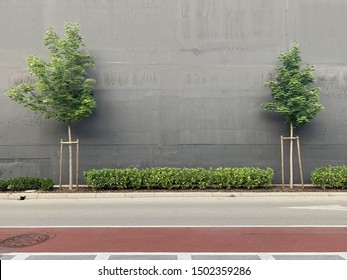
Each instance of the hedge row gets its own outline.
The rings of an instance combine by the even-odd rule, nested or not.
[[[15,177],[7,180],[1,179],[0,180],[0,191],[4,191],[8,190],[15,191],[36,190],[50,190],[53,188],[54,184],[53,180],[50,178],[45,178],[23,177]]]
[[[85,182],[94,189],[195,189],[218,188],[222,189],[239,188],[246,188],[250,189],[258,187],[271,187],[274,171],[270,168],[265,169],[255,168],[248,168],[219,168],[215,169],[193,168],[146,168],[140,170],[136,168],[116,169],[93,169],[84,172]],[[311,174],[312,183],[324,189],[329,188],[347,188],[347,166],[332,166],[316,168]],[[0,191],[51,190],[54,185],[52,178],[17,177],[6,180],[0,178]]]
[[[347,186],[347,166],[342,165],[344,166],[331,166],[316,168],[316,169],[312,171],[311,176],[312,183],[319,186],[324,189],[329,188],[346,188]]]
[[[222,188],[226,189],[242,187],[250,189],[257,187],[269,187],[272,183],[274,172],[271,168],[264,169],[256,168],[219,168],[215,169],[193,168],[171,168],[166,167],[162,168],[146,168],[140,170],[136,168],[116,169],[93,169],[84,172],[84,177],[87,184],[94,189],[191,189]]]

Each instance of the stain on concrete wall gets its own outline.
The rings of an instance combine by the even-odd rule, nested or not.
[[[26,57],[33,54],[45,58],[48,54],[42,43],[46,29],[51,26],[61,34],[65,20],[80,22],[82,34],[86,42],[86,50],[95,56],[96,68],[90,72],[96,78],[95,95],[97,107],[92,116],[73,125],[74,138],[79,138],[81,143],[80,171],[91,168],[118,167],[176,166],[180,167],[257,166],[275,168],[277,183],[280,179],[279,136],[288,134],[288,129],[280,116],[266,112],[260,107],[261,103],[271,99],[269,90],[265,88],[264,81],[274,77],[280,51],[284,51],[294,40],[301,43],[303,62],[315,65],[316,85],[322,88],[321,101],[326,108],[312,123],[295,131],[301,138],[305,181],[309,184],[309,173],[313,168],[327,164],[344,164],[346,156],[347,122],[346,102],[347,74],[347,39],[345,33],[347,2],[343,0],[163,0],[35,0],[30,1],[4,0],[0,3],[0,91],[4,92],[13,85],[32,79],[27,72]],[[23,175],[57,177],[58,173],[60,139],[67,137],[65,124],[50,120],[42,120],[40,116],[13,102],[4,95],[0,95],[0,173],[2,177]]]

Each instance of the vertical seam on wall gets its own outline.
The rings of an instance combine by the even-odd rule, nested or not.
[[[288,51],[289,46],[288,37],[289,37],[288,30],[288,0],[284,0],[285,2],[285,31],[286,35],[285,33],[286,48]]]

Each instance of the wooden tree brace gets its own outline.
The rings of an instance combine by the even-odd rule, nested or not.
[[[62,139],[61,141],[61,144],[78,144],[79,142],[78,138],[76,141],[66,142],[65,143]]]
[[[281,136],[281,158],[282,176],[282,187],[284,190],[284,140],[296,140],[297,145],[297,149],[299,168],[301,185],[302,190],[304,188],[303,177],[302,164],[301,160],[300,141],[298,136],[294,137],[287,137]],[[289,167],[292,168],[292,167],[293,166]]]
[[[284,140],[299,140],[299,137],[298,136],[294,137],[286,137],[282,136],[280,137]]]
[[[76,141],[63,141],[63,139],[61,139],[60,146],[60,173],[59,184],[60,190],[62,187],[62,176],[63,158],[63,145],[76,145],[76,158],[75,167],[76,171],[75,176],[76,184],[76,188],[78,188],[78,180],[79,162],[79,142],[78,138]]]

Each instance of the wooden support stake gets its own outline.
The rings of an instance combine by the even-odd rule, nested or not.
[[[76,149],[76,187],[78,190],[79,185],[78,187],[78,179],[79,163],[79,141],[77,138]]]
[[[301,159],[300,144],[299,137],[297,137],[297,145],[298,159],[299,165],[300,177],[302,190],[304,189],[303,178],[302,164]]]
[[[301,188],[304,189],[303,174],[301,157],[300,142],[299,138],[298,136],[294,137],[293,136],[289,137],[285,137],[281,136],[281,160],[282,180],[282,188],[284,191],[284,185],[285,187],[284,181],[285,173],[284,166],[285,168],[284,157],[284,140],[290,140],[291,142],[296,139],[298,158],[299,168],[300,176]],[[291,190],[293,187],[293,180],[291,177],[290,181],[290,185],[289,183]],[[293,173],[292,167],[289,167],[292,169],[290,170],[291,174],[290,174],[292,177],[292,171]],[[290,163],[291,165],[292,163],[292,158]]]
[[[75,144],[76,146],[76,160],[75,165],[76,171],[75,175],[76,187],[77,189],[79,187],[78,182],[79,162],[79,142],[78,138],[76,141],[63,141],[63,139],[61,139],[60,146],[60,169],[59,184],[60,190],[62,187],[62,176],[63,158],[63,145],[70,145]]]
[[[284,190],[284,147],[283,138],[285,137],[281,136],[281,161],[282,177],[282,190]]]
[[[293,126],[294,125],[290,124],[290,189],[293,189],[293,138],[292,140],[293,136]]]
[[[59,186],[60,190],[62,187],[62,172],[63,158],[62,153],[63,155],[63,139],[61,139],[60,150],[60,171]]]

